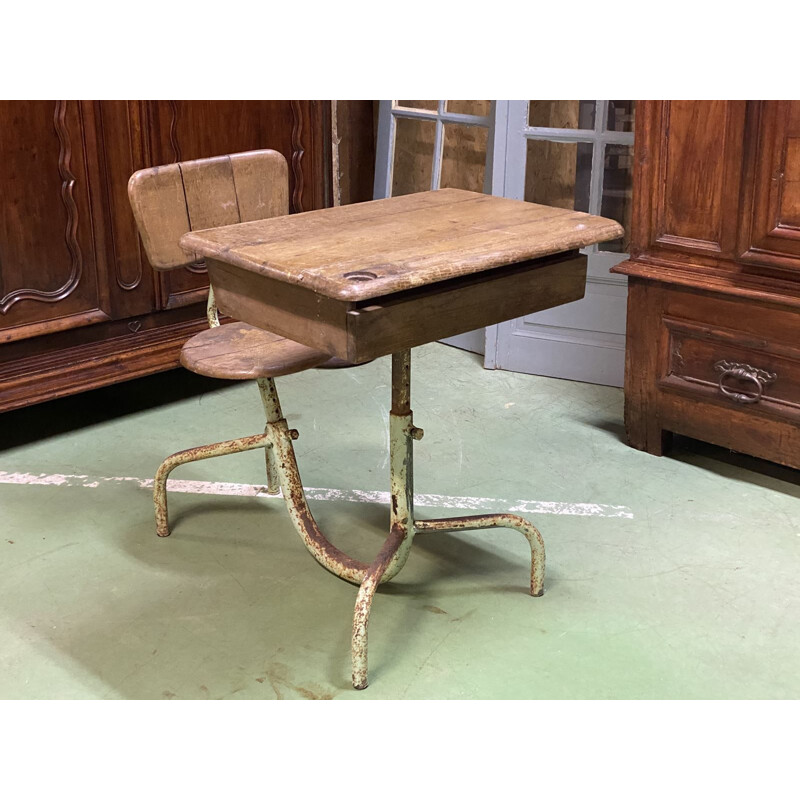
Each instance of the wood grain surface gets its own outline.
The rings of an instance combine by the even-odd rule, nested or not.
[[[240,322],[235,322],[222,326],[211,328],[192,337],[184,346],[181,352],[181,364],[191,371],[212,377],[224,379],[250,379],[281,376],[299,372],[327,361],[331,357],[326,353],[320,352],[274,333]]]
[[[213,228],[288,214],[289,208],[287,160],[274,150],[262,150],[177,163],[140,170],[133,174],[128,185],[128,192],[135,219],[151,265],[156,269],[174,269],[198,261],[199,255],[181,249],[178,242],[183,234],[196,229]]]
[[[613,220],[577,212],[454,189],[444,189],[348,206],[188,233],[180,239],[185,251],[240,267],[260,275],[308,288],[322,295],[342,301],[357,302],[528,260],[535,259],[621,237],[624,229]]]

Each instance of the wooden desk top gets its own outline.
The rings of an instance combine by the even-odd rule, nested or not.
[[[339,301],[357,302],[532,259],[536,259],[620,237],[625,232],[617,222],[590,214],[454,189],[444,189],[187,233],[179,241],[186,251],[307,289]]]

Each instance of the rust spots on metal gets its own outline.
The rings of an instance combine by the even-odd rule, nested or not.
[[[481,515],[423,520],[416,521],[415,525],[417,533],[485,529],[502,527],[516,530],[525,536],[531,548],[531,577],[530,592],[532,596],[541,597],[544,592],[545,556],[544,542],[538,529],[522,517],[508,513],[498,513]]]
[[[183,464],[215,457],[271,446],[268,436],[264,433],[251,436],[205,445],[181,451],[170,456],[161,463],[154,480],[154,499],[156,522],[156,531],[159,537],[170,536],[167,502],[167,480],[170,473],[177,467]]]
[[[384,574],[408,536],[408,529],[399,524],[394,524],[391,529],[389,536],[370,567],[359,589],[355,607],[351,648],[353,669],[352,677],[354,688],[364,689],[368,686],[367,659],[367,637],[369,617],[373,596]]]
[[[410,400],[410,387],[411,371],[410,350],[405,350],[392,355],[392,398],[391,413],[400,416],[405,416],[411,413]]]

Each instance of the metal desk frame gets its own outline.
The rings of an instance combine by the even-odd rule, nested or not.
[[[413,443],[423,437],[423,431],[414,426],[411,405],[411,350],[404,350],[392,355],[392,403],[389,417],[391,502],[389,535],[374,560],[369,564],[353,559],[334,546],[320,530],[307,504],[292,443],[300,434],[289,427],[282,411],[273,378],[258,379],[258,384],[267,420],[265,433],[185,450],[168,457],[159,468],[154,483],[154,495],[158,536],[170,535],[167,511],[167,479],[171,471],[181,464],[236,452],[264,448],[266,456],[267,491],[272,494],[282,493],[292,522],[307,549],[322,566],[342,579],[359,586],[355,607],[352,635],[352,678],[355,689],[367,688],[368,621],[374,594],[379,584],[389,581],[401,571],[408,558],[416,533],[499,528],[515,529],[525,536],[531,546],[531,569],[530,592],[532,596],[542,596],[545,565],[545,550],[541,534],[531,523],[519,516],[504,513],[422,520],[414,519]]]

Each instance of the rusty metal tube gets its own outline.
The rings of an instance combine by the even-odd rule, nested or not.
[[[292,434],[285,419],[267,423],[267,433],[272,443],[281,488],[288,512],[294,526],[307,549],[320,564],[338,577],[355,584],[360,584],[366,576],[369,565],[348,556],[333,545],[320,530],[308,506],[303,489],[292,444]]]
[[[266,434],[259,434],[251,436],[197,447],[184,450],[171,455],[164,460],[158,469],[154,481],[154,497],[157,533],[162,538],[170,535],[167,506],[167,479],[169,475],[176,467],[186,463],[261,448],[267,448],[272,447]]]
[[[278,395],[273,378],[257,380],[267,420],[266,434],[272,446],[269,457],[272,461],[274,477],[282,492],[290,518],[303,543],[318,563],[337,576],[354,584],[360,584],[365,578],[369,565],[348,556],[333,545],[320,530],[308,506],[301,480],[292,443],[298,432],[289,429],[287,421],[283,418]]]
[[[390,448],[390,486],[391,492],[390,531],[402,530],[405,534],[383,575],[382,582],[390,580],[403,568],[409,556],[414,533],[413,441],[422,437],[422,431],[414,427],[410,401],[410,388],[411,370],[410,349],[392,355],[392,409],[389,416]]]
[[[395,558],[398,551],[407,540],[407,531],[400,526],[394,526],[375,560],[369,568],[359,589],[355,606],[351,646],[353,685],[355,689],[365,689],[368,684],[368,625],[372,601],[378,585],[384,581],[384,576],[389,566]]]
[[[273,378],[259,378],[257,381],[264,410],[267,422],[277,422],[284,418],[283,416],[275,383]]]
[[[280,493],[280,476],[274,452],[272,447],[265,449],[265,465],[267,481],[266,493],[270,495],[276,495]]]
[[[417,520],[415,524],[417,533],[485,529],[502,527],[517,530],[525,536],[531,546],[531,595],[539,597],[543,594],[543,589],[545,569],[545,546],[541,535],[537,528],[523,518],[513,514],[501,513],[493,514],[425,520]]]
[[[392,403],[391,410],[393,414],[404,416],[411,413],[410,400],[411,402],[410,392],[411,370],[410,350],[405,350],[392,354]]]
[[[282,412],[276,387],[273,378],[256,379],[268,424],[264,433],[268,433],[270,422],[279,422],[282,418]],[[265,451],[265,462],[267,481],[267,493],[273,495],[280,493],[280,474],[277,460],[274,452],[271,447]]]
[[[412,433],[414,429],[411,413],[400,416],[392,412],[389,419],[390,433],[390,482],[391,488],[390,531],[402,530],[404,538],[385,570],[381,582],[389,581],[402,570],[410,554],[414,534],[413,475],[413,442]]]
[[[218,310],[213,289],[210,285],[209,288],[206,313],[207,315],[207,320],[210,328],[219,327],[220,324]]]

